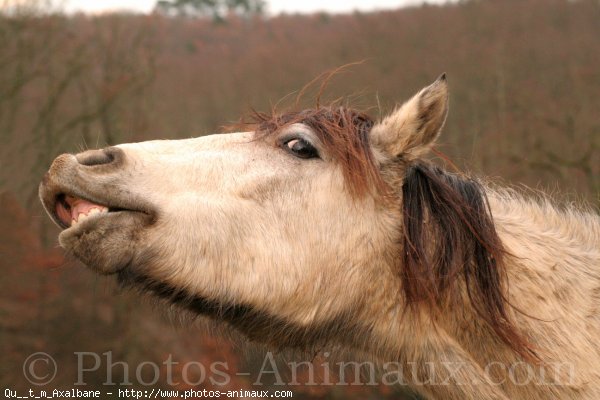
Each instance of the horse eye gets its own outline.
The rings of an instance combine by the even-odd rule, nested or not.
[[[295,138],[283,143],[287,150],[295,156],[304,159],[315,158],[319,157],[318,151],[312,144],[305,140],[301,138]]]

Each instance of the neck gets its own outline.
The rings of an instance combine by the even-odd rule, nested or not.
[[[538,372],[539,366],[561,366],[557,369],[544,369],[545,378],[555,385],[512,385],[507,378],[508,367],[522,363],[522,357],[500,339],[486,321],[479,316],[466,292],[466,284],[461,280],[456,281],[452,290],[460,294],[440,306],[441,312],[432,315],[426,307],[406,308],[403,296],[381,296],[389,300],[386,307],[377,306],[382,312],[375,317],[373,336],[367,351],[382,362],[398,362],[406,368],[415,365],[437,366],[434,377],[428,375],[428,371],[419,368],[420,376],[416,376],[410,369],[404,371],[405,379],[426,378],[443,381],[453,375],[446,367],[448,362],[466,366],[461,376],[476,379],[490,378],[496,382],[508,382],[495,386],[504,393],[521,398],[596,398],[592,397],[575,397],[577,393],[599,394],[600,388],[590,382],[600,382],[600,375],[595,365],[600,354],[600,317],[600,219],[598,215],[569,209],[559,210],[546,201],[532,201],[506,191],[493,191],[486,189],[496,230],[508,254],[504,268],[506,272],[503,293],[507,303],[507,314],[513,322],[517,331],[522,332],[541,358],[541,363],[533,367]],[[465,385],[450,394],[448,386],[424,385],[423,394],[444,398],[486,398],[473,387]],[[506,398],[497,392],[492,398]],[[499,366],[487,372],[488,365]]]

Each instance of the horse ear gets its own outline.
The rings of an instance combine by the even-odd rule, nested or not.
[[[448,89],[445,72],[432,85],[426,87],[372,128],[371,135],[371,141],[374,147],[383,152],[388,156],[395,157],[401,156],[413,159],[428,151],[438,137],[446,119],[448,108]]]

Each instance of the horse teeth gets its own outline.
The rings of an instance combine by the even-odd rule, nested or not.
[[[71,226],[75,226],[76,225],[97,214],[104,214],[108,213],[108,208],[104,207],[100,208],[101,207],[94,207],[90,209],[89,209],[87,213],[79,213],[76,217],[71,220]]]

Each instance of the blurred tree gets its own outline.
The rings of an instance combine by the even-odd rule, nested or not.
[[[159,0],[156,4],[155,9],[159,12],[169,15],[198,16],[211,16],[214,20],[219,21],[223,20],[226,15],[232,13],[244,16],[261,14],[264,12],[265,4],[264,0]]]

